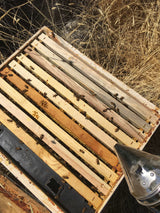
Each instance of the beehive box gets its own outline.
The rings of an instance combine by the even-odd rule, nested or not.
[[[114,144],[119,143],[138,149],[143,149],[146,144],[158,126],[160,117],[159,109],[92,61],[46,27],[43,27],[18,50],[1,65],[0,70],[0,120],[1,124],[0,139],[0,144],[1,148],[0,159],[1,163],[20,181],[52,212],[101,212],[102,209],[112,195],[123,178],[122,172],[118,161],[114,151]]]

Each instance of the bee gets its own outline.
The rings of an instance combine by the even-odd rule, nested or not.
[[[20,128],[20,125],[16,123],[17,128]]]
[[[58,95],[58,94],[54,94],[53,97],[59,96]]]
[[[11,119],[7,119],[8,122],[13,122],[13,120]]]
[[[22,148],[20,147],[16,147],[17,152],[18,150],[22,150]]]
[[[45,92],[43,93],[44,97],[47,97],[47,93]]]
[[[120,113],[119,108],[116,108],[116,112],[119,113]]]
[[[47,108],[48,104],[46,101],[43,100],[40,102],[43,107]]]
[[[119,99],[122,101],[123,101],[124,97],[123,96]]]
[[[107,112],[107,111],[111,110],[111,108],[107,108],[103,110],[103,112]]]
[[[34,67],[30,66],[30,69],[34,70]]]
[[[40,136],[41,141],[44,137],[44,135],[42,133]]]
[[[118,126],[115,130],[115,132],[118,132],[119,131],[119,127]]]
[[[84,110],[82,113],[85,117],[87,114]]]
[[[64,175],[63,177],[64,179],[68,179],[70,178],[66,175]]]
[[[3,77],[5,81],[7,79],[7,75],[2,75],[5,77]]]
[[[112,104],[114,108],[116,108],[116,104],[113,102],[110,103]]]
[[[26,89],[22,90],[22,92],[23,94],[29,91]]]
[[[118,93],[114,94],[115,97],[117,98],[118,97]]]
[[[56,142],[54,140],[50,141],[54,144],[56,144]]]
[[[83,98],[85,97],[85,95],[75,94],[75,95],[77,99],[77,101],[78,101]]]
[[[111,116],[110,121],[113,122],[113,117],[112,118]]]
[[[70,60],[68,61],[69,65],[73,66],[71,65],[73,65],[73,61]]]
[[[79,151],[84,154],[85,153],[84,150],[80,149]]]
[[[96,160],[97,165],[100,165],[100,162],[98,158]]]
[[[29,83],[29,82],[33,80],[30,79],[25,80]]]

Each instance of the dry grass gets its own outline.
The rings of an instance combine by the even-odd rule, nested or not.
[[[63,0],[59,1],[51,0],[42,0],[40,5],[38,5],[38,0],[33,1],[26,1],[22,4],[6,8],[2,7],[0,10],[1,14],[0,21],[1,32],[0,33],[0,39],[3,43],[3,47],[0,52],[1,62],[12,52],[26,40],[42,26],[46,25],[62,36],[81,51],[90,57],[107,70],[155,104],[160,107],[160,48],[159,49],[160,38],[159,34],[160,30],[160,0],[97,0],[69,1]]]

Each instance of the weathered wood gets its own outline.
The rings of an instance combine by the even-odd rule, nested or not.
[[[2,71],[2,75],[6,76],[5,79],[8,79],[12,84],[16,85],[18,89],[22,92],[27,88],[27,90],[24,95],[26,95],[39,105],[39,107],[43,109],[49,115],[60,125],[66,129],[71,135],[74,133],[74,137],[76,135],[78,139],[84,143],[89,145],[91,144],[93,148],[93,150],[99,149],[98,145],[101,147],[100,151],[103,151],[103,147],[105,152],[105,147],[101,146],[98,141],[97,141],[72,120],[69,118],[62,112],[58,109],[45,98],[20,78],[13,73],[13,72],[6,68]],[[96,161],[96,157],[88,154],[89,155],[83,158],[88,160],[88,159],[90,155],[92,159],[89,161],[86,161],[105,177],[106,173],[104,172],[108,169],[105,165],[105,164],[100,161],[100,165],[94,164],[91,163]],[[79,148],[79,150],[83,150],[85,153],[89,152],[87,150],[75,142],[75,146]],[[107,156],[106,154],[106,159],[110,157],[112,158],[112,153],[107,150],[106,150],[109,155]],[[71,145],[66,144],[69,146]],[[85,156],[85,155],[86,154],[82,155]]]
[[[88,57],[75,48],[61,37],[56,34],[53,35],[49,29],[48,27],[44,28],[44,33],[53,40],[55,41],[61,46],[69,52],[75,56],[88,66],[95,70],[95,71],[101,75],[105,78],[123,91],[131,96],[143,105],[152,110],[154,115],[157,110],[159,111],[159,109],[152,103],[147,100],[139,94],[124,83],[110,73],[92,60]]]
[[[50,116],[54,119],[58,120],[59,122],[60,123],[65,121],[64,118],[67,117],[66,120],[67,119],[69,124],[65,124],[67,130],[69,128],[71,124],[73,124],[73,128],[71,129],[70,127],[69,132],[71,134],[75,132],[75,136],[76,135],[81,138],[80,141],[85,144],[102,158],[109,164],[113,166],[116,164],[111,161],[117,161],[116,157],[105,147],[94,138],[85,131],[77,124],[68,118],[65,114],[58,110],[58,114],[56,111],[54,116],[53,111],[55,107],[47,100],[41,95],[35,91],[33,91],[37,94],[31,93],[34,99],[36,96],[36,102],[38,101],[38,97],[40,97],[40,106],[43,105],[42,108],[47,111]],[[49,97],[60,106],[59,102],[60,104],[61,102],[62,107],[66,106],[67,112],[69,112],[72,114],[74,113],[74,109],[76,112],[76,117],[78,112],[78,116],[84,116],[77,111],[70,105],[60,97],[52,97],[54,96],[52,91],[41,82],[37,79],[32,76],[28,75],[27,71],[26,73],[25,71],[23,77],[25,77],[25,73],[32,80],[31,83],[37,82],[37,86],[39,86],[41,92],[46,92],[48,97]],[[10,69],[7,68],[2,71],[2,74],[4,74],[4,77],[7,73],[8,74],[7,78],[13,83],[22,82],[22,80],[20,79],[14,79],[14,73],[8,70]],[[93,126],[91,129],[92,125],[93,124],[89,121],[85,119],[85,116],[82,121],[83,122],[84,121],[87,125],[89,122],[88,128],[90,128],[90,131],[95,131],[99,128],[94,128],[97,126]],[[27,86],[27,90],[24,94],[28,94],[30,88],[28,84],[24,82],[23,83],[23,88],[20,90],[24,91]],[[60,113],[62,116],[57,115]],[[61,117],[64,116],[63,118]],[[87,139],[88,136],[88,141]]]
[[[53,64],[46,59],[42,56],[36,51],[29,47],[25,49],[25,52],[29,55],[31,59],[37,63],[41,68],[47,71],[57,78],[58,79],[65,85],[72,90],[79,99],[84,99],[88,104],[94,108],[99,112],[106,118],[110,120],[113,118],[114,123],[118,126],[126,133],[131,137],[140,142],[144,142],[144,137],[141,133],[140,130],[137,129],[133,126],[126,120],[124,119],[118,114],[98,99],[84,88],[72,79],[62,71],[56,67],[54,66],[53,68]]]
[[[2,76],[0,80],[0,105],[2,105],[2,113],[0,112],[0,122],[2,122],[33,151],[53,170],[63,178],[72,187],[77,191],[94,207],[96,212],[100,212],[118,186],[123,177],[117,158],[109,149],[113,150],[115,142],[119,142],[136,148],[143,149],[145,145],[155,130],[158,125],[160,116],[160,110],[155,106],[92,61],[46,27],[43,28],[10,57],[0,68],[3,74],[2,68],[7,67],[6,72],[10,65],[13,70],[8,72],[7,76]],[[52,213],[52,201],[47,201],[48,197],[41,194],[41,202],[48,206],[48,208]],[[20,169],[18,174],[13,168],[7,167],[12,172],[18,175],[22,183],[26,179],[20,177]],[[57,159],[62,158],[63,167],[54,157],[51,149],[54,150]],[[86,145],[93,138],[94,146]],[[96,148],[95,143],[98,143],[103,149]],[[46,152],[41,143],[48,147]],[[38,192],[34,187],[33,191],[36,196]],[[22,129],[19,125],[21,121],[23,125]],[[34,137],[39,138],[35,142]],[[80,145],[84,148],[79,150]],[[73,174],[76,169],[76,176]],[[64,118],[64,122],[60,120]],[[107,139],[105,135],[109,135]]]
[[[93,208],[98,208],[102,201],[99,197],[84,184],[74,175],[58,161],[49,153],[39,144],[37,144],[35,140],[27,133],[20,127],[18,126],[17,125],[15,121],[10,122],[8,121],[13,119],[10,117],[1,110],[0,111],[0,121],[11,131],[25,144],[36,154],[51,168],[60,176],[63,177],[67,176],[68,178],[64,180],[77,191],[89,202],[95,207]],[[116,181],[117,176],[114,172],[111,176],[111,181]]]
[[[75,145],[75,140],[66,133],[60,129],[57,125],[46,116],[37,108],[21,95],[7,83],[1,78],[0,79],[0,83],[2,90],[5,90],[5,93],[12,97],[12,99],[23,107],[26,111],[43,125],[54,134],[59,135],[57,136],[65,142],[67,141],[72,149],[73,149],[83,158],[87,156],[88,157],[87,161],[94,161],[94,159],[92,154],[86,151],[85,153],[81,153],[80,149],[85,149],[80,146],[78,148],[78,142],[76,147]],[[86,166],[77,158],[61,145],[56,141],[56,145],[52,143],[53,139],[53,137],[50,141],[50,144],[52,144],[52,148],[55,150],[53,151],[58,151],[58,154],[67,156],[66,157],[68,163],[68,159],[69,157],[69,162],[72,167],[74,168],[83,176],[90,182],[101,192],[106,196],[109,192],[110,188],[108,184],[107,184]],[[0,94],[1,105],[11,112],[14,116],[18,116],[21,114],[16,110],[20,111],[19,110],[18,108],[14,108],[14,105],[8,104],[8,99],[6,99]],[[29,120],[31,125],[30,130],[33,132],[36,127],[36,123],[31,122],[32,120],[27,117],[27,121]],[[40,133],[39,138],[42,134],[45,136],[42,132],[42,130],[38,132]],[[26,121],[24,120],[23,121],[24,124]],[[64,159],[64,156],[61,157]],[[93,165],[94,162],[91,164]]]
[[[23,183],[24,186],[36,197],[53,213],[63,213],[63,212],[50,198],[35,185],[32,180],[31,180],[16,166],[9,160],[7,158],[1,151],[0,153],[0,163],[10,171],[15,177],[16,178],[22,183]]]
[[[8,198],[2,193],[0,193],[0,211],[2,213],[16,213],[14,212],[19,213],[26,213],[25,211],[18,206],[12,201]],[[0,188],[0,192],[1,192],[1,186]]]
[[[31,64],[35,66],[33,68],[31,65],[30,69],[32,69],[35,74],[43,79],[47,84],[52,86],[58,93],[59,94],[63,96],[61,97],[67,98],[69,102],[71,101],[78,106],[80,110],[88,115],[92,118],[93,118],[97,121],[102,122],[103,117],[99,114],[92,108],[87,104],[83,101],[81,100],[77,100],[77,99],[74,94],[60,83],[55,79],[52,77],[47,73],[35,64]],[[106,141],[103,141],[104,144],[113,150],[116,143],[116,141],[112,138],[106,135],[107,138]],[[13,60],[9,65],[14,69],[16,69],[18,65],[17,63],[15,67],[15,63]],[[27,64],[26,66],[28,66]]]
[[[21,211],[30,212],[48,213],[49,213],[49,210],[48,210],[35,200],[29,196],[29,195],[25,193],[8,179],[5,177],[1,175],[0,176],[0,193],[1,193],[7,198],[9,198],[9,202],[11,201],[17,205],[19,208],[20,206]],[[6,209],[3,209],[3,213],[4,211]]]
[[[52,52],[42,44],[36,40],[35,40],[30,44],[35,48],[50,61],[57,66],[61,67],[65,73],[66,73],[72,78],[83,86],[90,91],[95,93],[98,98],[105,103],[110,107],[114,108],[115,105],[119,110],[120,114],[127,120],[131,122],[133,124],[138,128],[140,128],[144,129],[144,131],[148,132],[151,128],[151,126],[145,121],[114,98],[99,87],[87,78],[85,77],[79,72],[69,64],[62,59],[58,56]]]
[[[25,56],[21,55],[22,56],[18,56],[18,59],[29,69],[33,68],[32,69],[33,72],[53,87],[60,93],[64,96],[65,95],[69,100],[75,104],[88,115],[97,122],[110,133],[113,137],[117,139],[122,143],[124,143],[135,148],[139,147],[140,143],[136,142],[123,132],[121,130],[117,131],[116,132],[117,127],[115,126],[101,115],[101,114],[97,112],[82,100],[77,100],[77,99],[73,93],[61,84],[55,79],[54,79],[48,74]],[[94,131],[91,130],[92,134],[96,134],[95,136],[99,139],[100,139],[102,143],[106,145],[113,150],[114,150],[115,141],[109,136],[105,134],[101,131],[97,129],[98,130]],[[15,71],[19,65],[12,61],[10,65]],[[83,121],[79,123],[84,126],[85,123],[83,118]],[[73,119],[76,119],[80,116],[76,116],[78,117]],[[90,129],[91,128],[87,129],[90,130]]]
[[[23,45],[18,48],[20,49],[18,49],[10,56],[0,65],[0,69],[4,68],[12,59],[22,51],[25,47],[31,43],[31,41],[33,41],[39,34],[43,32],[48,33],[49,33],[50,29],[45,26],[43,27],[37,31],[34,35],[30,34],[31,36]]]
[[[122,90],[117,87],[116,86],[113,82],[108,81],[107,79],[103,77],[93,69],[85,64],[85,63],[65,49],[56,42],[56,38],[55,41],[51,39],[46,35],[43,32],[38,38],[48,47],[54,52],[59,55],[65,60],[71,61],[74,67],[75,67],[83,74],[88,78],[95,82],[95,84],[99,85],[101,87],[105,90],[108,91],[114,95],[117,94],[117,98],[120,99],[122,96],[123,98],[123,102],[129,106],[129,108],[130,108],[141,116],[146,120],[149,120],[155,124],[156,120],[157,120],[157,116],[154,115],[152,111],[142,104],[136,99],[131,96],[130,96]]]

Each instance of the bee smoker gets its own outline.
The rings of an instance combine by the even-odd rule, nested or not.
[[[115,148],[116,152],[121,165],[126,180],[131,194],[140,204],[145,206],[149,208],[152,212],[156,213],[160,213],[160,157],[149,153],[131,148],[123,145],[117,144],[116,143]]]

